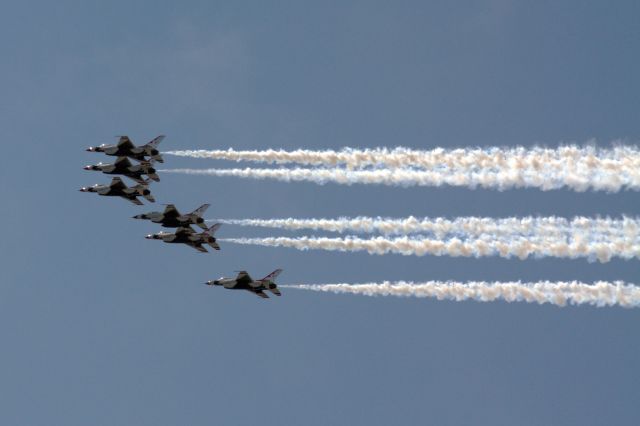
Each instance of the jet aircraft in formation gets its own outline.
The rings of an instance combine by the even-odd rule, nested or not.
[[[110,145],[104,144],[98,146],[86,148],[86,151],[93,152],[102,152],[107,155],[121,157],[129,157],[139,161],[145,161],[145,156],[149,156],[151,161],[156,161],[162,164],[164,161],[158,150],[158,146],[166,136],[161,135],[144,145],[137,147],[132,143],[128,136],[120,136],[118,144],[115,145],[111,144]]]
[[[138,184],[132,188],[128,188],[120,178],[114,178],[110,185],[97,185],[82,188],[81,192],[96,192],[102,195],[114,195],[123,197],[136,204],[142,204],[140,200],[131,196],[136,192],[151,202],[156,202],[148,188],[150,180],[159,181],[159,177],[152,165],[152,161],[163,161],[157,148],[158,144],[165,138],[161,135],[150,142],[140,147],[136,147],[127,136],[121,136],[118,145],[102,145],[88,148],[87,151],[94,152],[102,152],[108,155],[119,156],[113,165],[101,163],[84,167],[85,170],[92,170],[101,171],[106,174],[112,174],[127,176]],[[127,157],[135,158],[140,164],[133,165]],[[143,179],[144,174],[149,179]]]
[[[196,233],[191,227],[179,227],[175,233],[165,232],[164,231],[154,234],[148,234],[145,238],[150,239],[161,240],[167,243],[180,243],[188,245],[201,252],[209,252],[202,244],[207,244],[216,250],[220,250],[220,247],[216,241],[214,234],[221,225],[218,223],[200,233]]]
[[[239,271],[239,272],[236,278],[227,278],[221,277],[220,279],[207,281],[205,284],[209,286],[221,286],[227,289],[238,290],[246,290],[255,294],[262,298],[270,298],[264,291],[267,290],[280,297],[281,293],[274,282],[275,278],[282,272],[282,269],[278,269],[261,279],[257,280],[252,279],[250,275],[245,271]]]
[[[126,176],[139,183],[144,183],[143,175],[147,175],[152,180],[158,182],[160,179],[150,161],[143,161],[138,164],[134,165],[129,161],[127,157],[118,157],[114,164],[106,164],[101,162],[95,165],[88,165],[83,168],[87,170],[101,171],[106,174],[117,174]]]
[[[204,204],[191,213],[182,215],[179,212],[173,204],[168,204],[163,212],[156,212],[158,211],[133,216],[134,219],[138,219],[149,220],[162,226],[171,228],[188,227],[191,225],[196,225],[205,230],[208,229],[202,216],[210,206],[210,204]]]
[[[90,187],[83,187],[78,191],[85,192],[95,192],[102,196],[119,196],[137,205],[144,205],[137,197],[141,196],[151,202],[156,202],[146,184],[138,184],[132,187],[127,187],[120,177],[114,177],[109,185],[96,184]]]
[[[148,187],[151,180],[160,181],[159,177],[152,165],[154,161],[164,162],[157,148],[165,136],[161,135],[144,145],[136,147],[127,136],[121,136],[117,145],[103,145],[87,148],[91,152],[100,152],[119,158],[112,164],[101,163],[84,167],[85,170],[101,171],[106,174],[113,174],[126,176],[135,181],[136,185],[129,188],[120,177],[114,177],[109,185],[99,184],[81,188],[80,192],[95,192],[102,196],[119,196],[137,205],[143,204],[137,197],[142,197],[151,202],[155,200]],[[156,211],[134,216],[135,219],[149,220],[164,227],[177,228],[175,233],[163,232],[146,235],[147,239],[161,240],[167,243],[180,243],[185,244],[201,252],[209,252],[203,245],[207,244],[215,250],[221,250],[214,235],[221,225],[217,223],[208,228],[202,216],[211,205],[204,204],[189,214],[181,214],[173,204],[168,204],[162,213]],[[253,280],[246,271],[240,271],[236,278],[222,278],[204,283],[210,286],[222,286],[228,289],[238,289],[250,291],[262,298],[270,298],[264,291],[267,290],[278,296],[282,295],[273,280],[283,271],[278,269],[260,280]],[[205,231],[197,233],[190,225],[198,226]],[[135,159],[141,163],[134,165],[127,158]],[[145,174],[149,179],[144,179]]]

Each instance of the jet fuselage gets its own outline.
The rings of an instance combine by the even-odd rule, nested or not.
[[[126,157],[132,158],[141,161],[145,161],[147,156],[151,157],[162,164],[163,160],[159,152],[156,148],[147,149],[140,147],[133,148],[119,147],[116,145],[108,145],[104,144],[96,147],[91,147],[86,151],[95,152],[101,152],[109,156]]]
[[[144,219],[149,220],[155,223],[159,224],[164,227],[171,228],[186,227],[192,225],[196,225],[201,226],[205,222],[203,218],[200,217],[194,218],[190,216],[166,217],[165,215],[159,212],[152,212],[150,213],[137,215],[133,218],[140,219]]]
[[[86,166],[83,168],[86,170],[100,171],[105,174],[116,175],[123,175],[140,182],[144,180],[142,175],[146,175],[154,181],[160,181],[155,169],[150,165],[143,164],[124,166],[120,166],[117,164],[111,164],[97,163],[99,164]]]

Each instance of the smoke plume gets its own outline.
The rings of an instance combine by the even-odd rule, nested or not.
[[[511,282],[470,282],[464,283],[448,281],[431,281],[423,283],[400,282],[393,283],[390,282],[359,284],[280,285],[284,287],[315,291],[377,296],[431,297],[441,300],[452,300],[457,301],[472,300],[486,302],[501,300],[508,302],[523,302],[543,304],[547,303],[559,306],[588,304],[600,307],[617,305],[628,308],[640,306],[640,287],[619,282],[606,282],[602,281],[591,284],[576,282],[551,282],[547,281],[531,283]]]
[[[331,251],[352,252],[365,251],[370,254],[383,255],[389,253],[420,256],[431,255],[437,256],[472,257],[500,256],[506,258],[516,257],[523,260],[529,257],[541,258],[548,257],[577,259],[586,258],[591,261],[609,262],[613,256],[625,259],[640,258],[640,244],[625,238],[617,238],[605,241],[592,242],[579,240],[568,242],[564,239],[558,239],[551,237],[508,237],[504,238],[488,235],[477,238],[460,239],[455,237],[445,240],[406,237],[392,238],[379,237],[368,239],[363,239],[351,236],[343,238],[309,237],[290,238],[286,237],[250,238],[229,238],[220,240],[238,244],[296,248],[301,250],[321,249]]]
[[[580,191],[592,190],[614,192],[624,189],[635,190],[640,189],[640,167],[630,168],[613,161],[605,167],[595,170],[583,167],[558,169],[544,167],[540,169],[523,168],[516,164],[512,164],[508,167],[479,167],[471,163],[465,168],[453,168],[442,166],[430,170],[396,169],[351,170],[339,168],[302,168],[256,169],[252,168],[238,169],[165,169],[160,172],[258,179],[272,179],[285,182],[313,182],[317,184],[335,183],[347,185],[356,184],[379,184],[402,187],[419,186],[440,186],[447,185],[472,189],[479,188],[504,190],[518,188],[537,188],[544,191],[565,188]]]

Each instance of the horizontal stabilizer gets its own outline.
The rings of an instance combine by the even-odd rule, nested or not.
[[[269,289],[272,293],[278,296],[281,296],[281,294],[280,290],[276,287]]]
[[[267,294],[260,290],[254,292],[255,294],[262,298],[264,298],[266,299],[270,297]]]

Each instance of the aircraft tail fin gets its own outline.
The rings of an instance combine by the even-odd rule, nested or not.
[[[276,279],[279,274],[284,270],[282,269],[276,269],[276,270],[264,277],[261,281],[268,281],[270,282]]]
[[[151,159],[160,163],[163,163],[164,161],[158,149],[158,146],[166,136],[161,135],[144,145],[145,151],[147,155],[149,155]]]
[[[147,147],[151,147],[157,149],[158,146],[162,141],[165,137],[164,135],[160,135],[158,136],[146,144],[144,145]]]
[[[198,208],[191,213],[192,215],[196,215],[197,217],[201,217],[210,206],[210,204],[204,204]]]
[[[222,224],[221,223],[217,223],[209,227],[205,232],[204,230],[204,234],[206,234],[212,237],[214,236],[215,232],[219,229]]]

